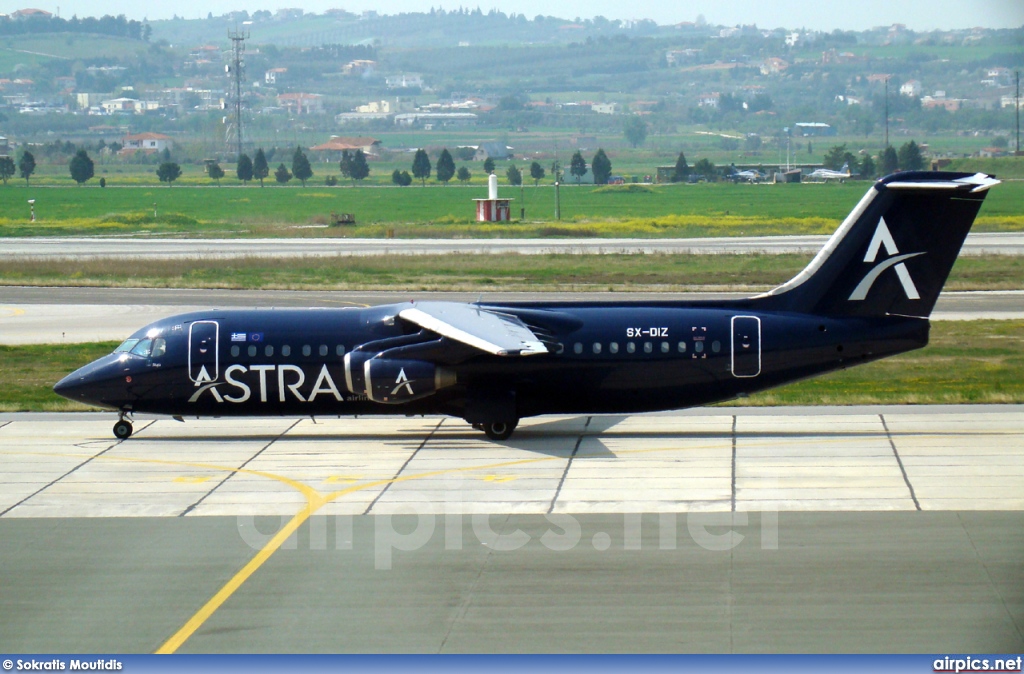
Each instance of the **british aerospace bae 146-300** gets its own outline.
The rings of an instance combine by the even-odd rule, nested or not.
[[[53,389],[61,396],[118,411],[115,437],[129,438],[133,413],[154,413],[181,417],[442,414],[462,418],[494,440],[508,439],[521,418],[546,414],[635,413],[697,406],[721,401],[926,346],[929,333],[929,315],[994,178],[984,174],[906,171],[877,181],[805,269],[785,284],[758,296],[728,301],[576,302],[463,303],[427,301],[347,309],[256,310],[209,310],[173,316],[143,327],[111,353],[63,378]]]

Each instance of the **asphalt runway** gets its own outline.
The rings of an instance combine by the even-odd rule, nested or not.
[[[677,239],[365,239],[346,238],[205,239],[14,237],[4,239],[0,260],[33,259],[58,259],[77,260],[107,258],[158,259],[226,259],[246,257],[326,257],[347,256],[481,254],[572,254],[645,253],[686,254],[817,253],[827,240],[828,236],[768,236]],[[1024,233],[970,233],[960,255],[1024,255]]]
[[[714,408],[640,416],[548,417],[526,420],[510,441],[491,444],[458,419],[422,418],[187,420],[137,419],[135,436],[120,442],[111,437],[112,414],[0,414],[0,641],[10,652],[607,652],[1020,652],[1024,645],[1024,418],[1017,406],[847,408]]]
[[[210,308],[293,307],[330,307],[363,306],[407,301],[412,298],[469,302],[478,301],[594,300],[631,301],[663,301],[667,299],[716,299],[746,296],[740,293],[484,293],[401,293],[393,291],[374,292],[221,290],[26,287],[0,286],[0,344],[69,343],[121,340],[148,323],[171,314]],[[932,320],[1024,319],[1024,291],[997,291],[993,292],[945,292],[939,298]]]

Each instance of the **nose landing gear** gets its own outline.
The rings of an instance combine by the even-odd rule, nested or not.
[[[508,439],[512,434],[518,423],[518,419],[505,421],[494,421],[479,425],[490,440],[495,441],[502,441]]]
[[[129,438],[132,434],[133,430],[133,426],[130,420],[127,418],[126,413],[122,412],[119,419],[115,424],[113,428],[113,433],[115,437],[121,440]]]

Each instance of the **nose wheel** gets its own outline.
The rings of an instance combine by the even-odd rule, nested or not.
[[[123,416],[114,424],[113,433],[115,437],[121,440],[127,439],[132,435],[133,429],[132,423]]]
[[[512,434],[518,424],[518,420],[490,422],[481,425],[486,436],[493,441],[502,441],[508,439]]]

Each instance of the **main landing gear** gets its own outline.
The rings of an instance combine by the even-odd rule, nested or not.
[[[480,424],[482,423],[473,424],[474,429],[483,431],[488,438],[493,441],[502,441],[508,439],[516,428],[518,423],[518,419],[506,421],[497,421]]]
[[[121,440],[127,439],[132,435],[133,429],[133,425],[124,412],[121,412],[119,420],[115,424],[113,428],[113,433],[115,437]]]

